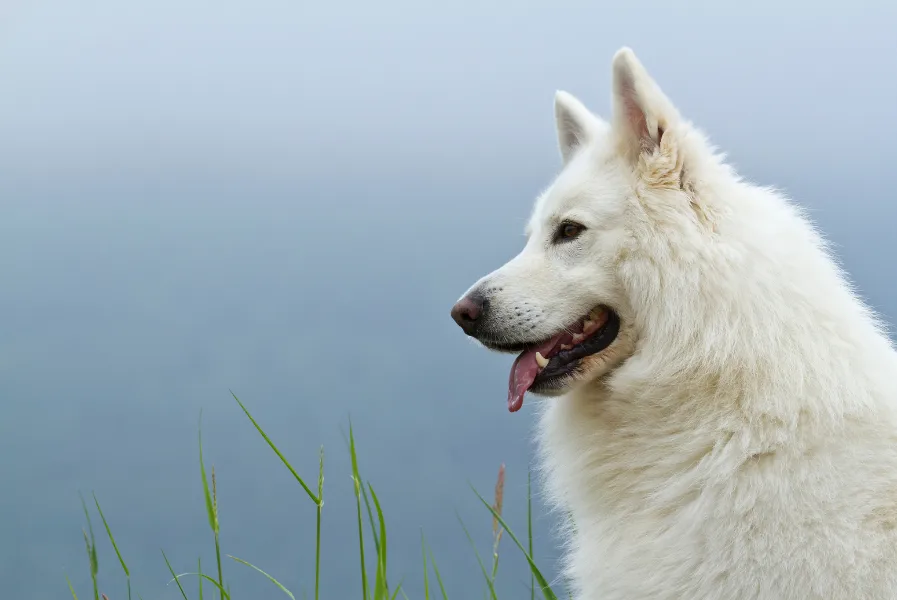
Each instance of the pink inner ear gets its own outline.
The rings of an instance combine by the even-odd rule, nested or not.
[[[582,143],[582,132],[578,123],[569,115],[565,115],[562,119],[564,142],[569,148],[576,147]]]
[[[641,146],[649,146],[653,145],[653,141],[648,133],[648,122],[645,117],[645,113],[632,95],[627,94],[623,99],[624,104],[626,108],[626,121],[628,122],[633,134],[637,137]]]
[[[645,113],[636,102],[632,96],[626,96],[625,101],[627,120],[635,135],[641,140],[647,140],[649,137]]]
[[[650,136],[648,130],[646,116],[642,107],[638,101],[638,97],[631,77],[628,73],[621,77],[618,83],[619,87],[619,92],[622,102],[625,116],[625,120],[632,132],[638,139],[641,147],[649,147],[654,145],[654,141]]]

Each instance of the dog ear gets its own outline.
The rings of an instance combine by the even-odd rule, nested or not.
[[[624,47],[615,54],[612,65],[613,77],[613,101],[614,113],[613,124],[618,140],[623,145],[623,151],[636,161],[640,153],[652,153],[660,144],[665,132],[679,119],[679,115],[670,100],[666,97],[641,64],[631,49]]]
[[[577,99],[572,95],[563,91],[557,91],[555,97],[555,114],[559,146],[563,160],[565,164],[570,160],[577,150],[591,141],[601,123],[599,119],[593,114]]]

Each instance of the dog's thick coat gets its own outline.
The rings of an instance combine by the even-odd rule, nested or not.
[[[491,329],[509,340],[520,341],[510,307],[535,307],[535,335],[549,335],[600,303],[614,308],[623,324],[614,346],[588,361],[556,396],[540,403],[539,444],[547,492],[561,514],[570,515],[566,567],[578,600],[688,599],[762,600],[894,600],[897,592],[897,354],[879,322],[855,294],[808,219],[779,193],[742,181],[664,95],[629,49],[622,49],[613,60],[614,115],[607,124],[568,94],[557,93],[556,111],[564,168],[533,209],[527,246],[518,257],[476,284],[490,294]],[[548,231],[571,214],[588,229],[573,245],[551,246]]]

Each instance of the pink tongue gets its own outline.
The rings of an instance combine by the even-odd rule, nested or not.
[[[532,385],[540,370],[536,360],[536,353],[540,352],[546,359],[558,344],[559,345],[564,337],[569,337],[569,334],[561,333],[542,344],[520,354],[515,361],[510,372],[509,383],[508,408],[510,412],[517,412],[522,406],[525,393]]]

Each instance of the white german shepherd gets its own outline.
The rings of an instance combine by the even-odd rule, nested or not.
[[[518,411],[527,391],[554,399],[544,402],[539,428],[542,465],[551,501],[571,515],[567,570],[579,600],[652,599],[864,599],[897,600],[897,354],[880,324],[854,293],[810,222],[780,194],[744,181],[720,157],[699,130],[682,117],[626,47],[612,59],[613,119],[607,124],[567,93],[556,94],[555,109],[563,170],[536,203],[527,230],[528,240],[520,255],[473,285],[451,312],[464,331],[490,349],[518,354],[509,376],[509,410]]]

